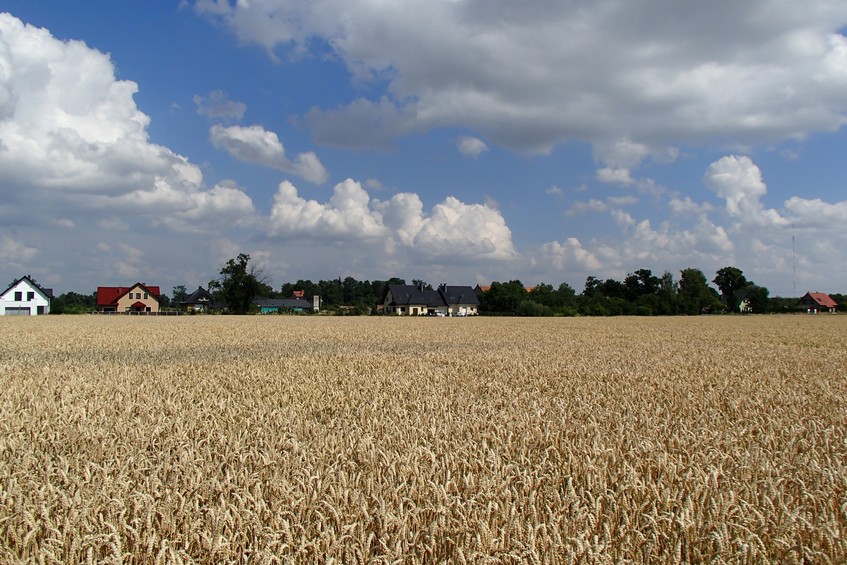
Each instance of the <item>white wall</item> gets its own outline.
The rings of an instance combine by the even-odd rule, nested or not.
[[[43,313],[46,314],[50,312],[50,301],[38,288],[30,284],[29,280],[23,279],[3,294],[0,298],[0,315],[6,315],[6,308],[30,308],[30,315],[37,315],[39,306],[43,307]],[[21,300],[15,300],[15,295],[17,292],[21,293]],[[32,299],[27,301],[28,293],[32,293]]]

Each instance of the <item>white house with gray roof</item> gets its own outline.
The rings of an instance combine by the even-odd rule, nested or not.
[[[388,285],[384,296],[380,304],[385,314],[419,316],[429,315],[452,316],[473,316],[478,315],[479,299],[473,288],[469,286],[450,286],[443,284],[436,289],[426,289],[413,285]]]
[[[50,313],[50,302],[53,296],[53,290],[42,287],[27,275],[16,280],[0,296],[0,315],[32,316]]]

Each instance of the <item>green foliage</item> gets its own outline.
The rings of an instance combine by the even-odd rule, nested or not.
[[[712,282],[719,288],[724,303],[730,312],[737,312],[741,301],[743,297],[740,292],[750,285],[740,268],[729,266],[718,270],[715,278]]]
[[[677,312],[686,315],[695,315],[707,312],[715,312],[720,310],[721,304],[714,290],[709,287],[705,276],[700,269],[692,268],[686,268],[681,271],[677,301]]]
[[[751,282],[744,290],[744,295],[743,299],[746,299],[750,308],[753,313],[766,313],[770,312],[769,297],[769,291],[767,288],[759,286]]]
[[[253,268],[248,266],[250,256],[241,252],[237,258],[229,260],[220,270],[220,278],[209,282],[209,288],[218,300],[226,304],[231,313],[244,314],[251,310],[253,301],[261,292],[269,287],[261,280],[262,276]]]
[[[185,285],[178,285],[173,287],[172,292],[172,297],[170,301],[173,305],[178,307],[182,301],[184,301],[188,296],[187,290]]]
[[[89,312],[96,309],[96,291],[90,295],[85,295],[71,291],[52,299],[50,306],[51,314],[79,314]]]
[[[521,303],[526,299],[528,294],[523,284],[518,280],[513,280],[506,283],[501,283],[496,281],[492,283],[488,291],[484,292],[480,302],[480,312],[487,313],[495,313],[513,315],[517,314]]]

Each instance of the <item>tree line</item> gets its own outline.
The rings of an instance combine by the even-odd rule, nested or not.
[[[705,313],[739,312],[743,303],[749,313],[775,313],[797,311],[797,298],[771,297],[767,288],[747,279],[740,268],[729,266],[718,270],[711,282],[699,268],[682,269],[677,279],[668,271],[657,277],[650,269],[643,268],[630,273],[622,280],[587,277],[582,291],[578,293],[566,282],[557,287],[544,283],[528,287],[518,280],[495,282],[478,293],[481,315],[536,316],[694,315]],[[207,284],[211,293],[233,313],[247,313],[255,309],[255,298],[290,298],[295,291],[303,291],[305,300],[320,295],[322,310],[345,314],[362,315],[376,312],[376,306],[385,296],[388,285],[394,284],[405,285],[407,280],[395,277],[385,280],[360,280],[350,277],[313,281],[306,279],[283,283],[276,291],[261,270],[250,264],[250,256],[242,253],[222,266],[218,277]],[[96,309],[96,292],[89,295],[68,292],[53,299],[50,312],[61,313],[87,312]],[[159,296],[161,308],[174,310],[189,295],[185,285],[176,285],[169,296],[163,293]],[[839,294],[830,294],[842,311],[847,311],[847,296]],[[410,283],[428,289],[434,288],[424,280],[415,279]]]

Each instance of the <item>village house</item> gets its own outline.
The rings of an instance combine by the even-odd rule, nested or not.
[[[817,292],[808,292],[799,300],[798,307],[803,310],[810,313],[827,312],[833,313],[837,311],[837,304],[828,294]]]
[[[50,313],[50,302],[53,297],[53,289],[44,288],[37,284],[29,275],[16,279],[0,296],[0,315],[13,315],[32,316]]]
[[[129,287],[97,287],[97,306],[98,312],[107,313],[138,313],[157,314],[160,310],[159,298],[160,290],[158,286],[151,286],[139,282]]]
[[[302,290],[293,290],[291,298],[283,299],[257,298],[254,303],[259,309],[260,313],[266,314],[270,313],[287,312],[301,313],[311,310],[317,313],[320,309],[320,299],[317,295],[310,301],[305,298],[305,292]]]
[[[217,302],[209,291],[200,286],[194,292],[179,303],[181,309],[187,312],[206,313],[215,310],[222,309],[224,305]]]
[[[275,313],[288,311],[298,313],[307,311],[312,308],[312,303],[302,298],[274,299],[262,298],[254,301],[260,312],[264,314],[271,313]]]
[[[380,303],[380,308],[385,314],[419,316],[427,315],[446,316],[473,316],[478,314],[479,299],[473,288],[469,286],[450,286],[443,284],[436,289],[426,289],[413,285],[388,285],[384,296]]]

